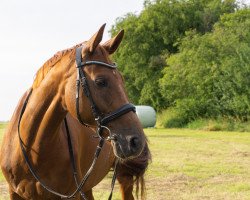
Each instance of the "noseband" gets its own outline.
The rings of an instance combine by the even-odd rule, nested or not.
[[[84,185],[92,172],[100,153],[103,146],[105,140],[116,140],[116,136],[112,134],[110,130],[106,125],[113,120],[114,120],[131,111],[135,112],[135,106],[129,103],[124,105],[110,113],[103,116],[99,112],[98,108],[93,100],[91,93],[86,76],[84,71],[84,67],[91,65],[100,65],[108,68],[115,69],[118,67],[114,64],[109,64],[104,62],[98,61],[82,61],[82,45],[76,49],[76,66],[77,70],[76,91],[76,110],[78,121],[83,125],[89,127],[89,125],[83,122],[80,115],[79,106],[79,99],[80,83],[84,93],[90,102],[92,113],[95,119],[97,127],[97,136],[100,140],[95,153],[94,158],[91,165],[89,169],[85,175],[78,184],[78,180],[72,144],[69,132],[69,129],[66,118],[64,120],[67,134],[69,151],[72,166],[73,170],[73,174],[77,187],[73,193],[69,195],[65,195],[57,192],[47,186],[40,178],[35,171],[32,164],[29,159],[25,149],[25,145],[21,138],[20,129],[20,125],[22,117],[24,113],[30,97],[32,93],[32,89],[26,98],[21,111],[18,123],[18,133],[20,145],[24,158],[29,169],[34,178],[40,183],[42,187],[51,193],[62,198],[70,199],[75,197],[75,195],[79,192],[82,198],[86,200],[85,195],[81,191]],[[112,180],[111,188],[111,192],[109,198],[111,200],[116,177],[116,172],[117,160],[115,161],[114,174]],[[108,130],[109,135],[106,139],[101,135],[104,129]]]
[[[107,115],[103,117],[100,114],[99,110],[93,100],[86,76],[84,71],[84,67],[91,65],[100,65],[111,69],[115,69],[117,68],[116,64],[109,64],[104,62],[98,61],[82,61],[82,50],[83,46],[81,46],[76,49],[76,66],[77,70],[76,91],[76,107],[77,117],[80,123],[86,126],[90,126],[89,125],[83,122],[80,115],[79,108],[79,95],[80,83],[81,85],[85,95],[88,99],[91,106],[92,113],[95,119],[97,126],[97,133],[98,137],[103,138],[101,134],[106,124],[107,124],[111,121],[131,111],[135,112],[135,107],[134,105],[129,103],[124,105]],[[113,134],[112,136],[110,130],[108,139],[110,140],[115,138]]]

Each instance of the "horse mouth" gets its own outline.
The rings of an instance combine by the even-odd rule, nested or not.
[[[145,146],[146,142],[142,142],[135,148],[130,145],[126,144],[128,145],[122,143],[117,140],[115,140],[111,142],[111,143],[113,147],[113,151],[115,156],[122,161],[129,160],[133,159],[141,155]]]

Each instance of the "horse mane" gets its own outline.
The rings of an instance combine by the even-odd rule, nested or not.
[[[62,57],[66,55],[67,53],[71,52],[77,48],[78,47],[84,44],[86,42],[82,42],[70,48],[63,50],[59,51],[55,54],[42,65],[36,73],[35,78],[33,82],[32,88],[38,88],[40,85],[42,81],[46,76],[51,69],[60,61]],[[105,48],[100,48],[102,55],[103,55],[108,58],[109,58],[108,54],[107,53],[104,49]]]
[[[61,59],[64,56],[68,53],[73,51],[76,48],[82,45],[84,43],[80,43],[70,48],[63,50],[59,51],[55,54],[42,65],[36,73],[35,78],[33,82],[32,89],[39,87],[41,83],[48,73]]]

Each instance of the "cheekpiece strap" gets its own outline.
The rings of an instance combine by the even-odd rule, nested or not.
[[[84,47],[81,46],[77,48],[76,51],[76,67],[78,68],[82,66],[81,64],[82,62],[82,54],[81,56],[82,48]]]

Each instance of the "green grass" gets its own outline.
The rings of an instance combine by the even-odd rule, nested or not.
[[[1,123],[0,121],[0,144],[1,144],[4,131],[7,125],[7,123],[2,123],[4,122]]]
[[[250,132],[216,132],[202,131],[183,129],[144,129],[147,134],[152,155],[152,162],[149,167],[146,177],[147,195],[147,200],[196,200],[205,199],[218,200],[222,199],[233,200],[250,200]],[[94,188],[94,194],[97,200],[102,200],[108,199],[112,174],[109,174],[99,185]],[[119,188],[116,184],[113,200],[120,200]],[[1,139],[3,130],[0,125],[0,137]],[[3,194],[1,197],[1,189],[0,191],[0,200],[4,199]]]
[[[219,132],[197,131],[182,129],[144,129],[149,139],[153,158],[146,175],[147,185],[147,199],[164,200],[169,199],[173,200],[184,199],[188,200],[213,199],[248,200],[250,196],[250,133],[232,132]],[[107,199],[108,195],[110,178],[105,180],[100,185],[102,186],[96,188],[96,193],[97,199]],[[117,195],[114,199],[120,199]]]
[[[1,169],[0,172],[0,200],[5,200],[9,199],[7,191],[7,189],[4,179],[5,181],[3,174],[1,173]],[[5,128],[6,130],[7,123],[5,123],[1,122],[0,125],[0,148],[1,146],[2,140],[4,132]]]
[[[7,125],[7,123],[0,123],[0,144],[1,146],[4,131]],[[4,178],[0,170],[0,182],[4,180]]]
[[[244,122],[239,119],[234,118],[232,117],[226,116],[208,119],[204,118],[198,118],[192,121],[188,122],[185,121],[184,118],[180,117],[175,109],[171,108],[170,108],[166,110],[165,110],[160,113],[157,114],[157,122],[156,127],[161,128],[186,128],[194,130],[198,130],[217,131],[231,131],[246,132],[250,132],[250,121],[244,121]]]

